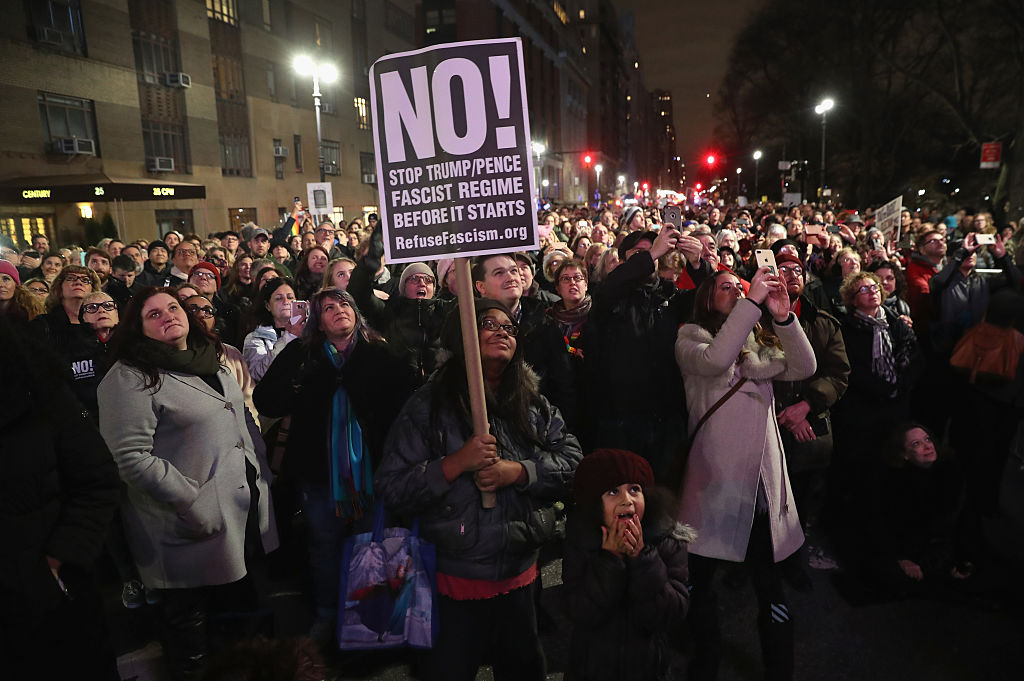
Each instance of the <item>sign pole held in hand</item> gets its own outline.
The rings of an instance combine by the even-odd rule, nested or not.
[[[483,435],[489,432],[469,257],[538,249],[535,209],[536,192],[521,39],[515,37],[444,44],[381,57],[372,66],[369,73],[377,177],[386,262],[418,262],[454,258],[474,434]],[[495,492],[481,492],[483,508],[494,508]]]
[[[456,259],[454,264],[463,343],[474,435],[484,435],[489,433],[489,425],[488,421],[479,343],[469,259],[461,257]],[[486,509],[494,508],[496,504],[496,492],[481,492],[481,506]]]

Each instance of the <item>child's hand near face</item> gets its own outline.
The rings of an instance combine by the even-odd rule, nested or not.
[[[614,528],[610,529],[602,524],[602,548],[618,556],[637,556],[644,546],[642,529],[639,517],[634,514],[631,518],[616,521]]]

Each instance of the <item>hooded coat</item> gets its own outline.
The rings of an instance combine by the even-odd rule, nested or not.
[[[774,557],[777,563],[795,552],[804,540],[785,464],[783,448],[774,405],[773,379],[787,381],[801,380],[812,376],[817,366],[814,353],[800,324],[791,313],[788,323],[774,325],[773,331],[781,341],[782,349],[758,345],[751,330],[761,317],[761,309],[749,299],[740,299],[716,336],[695,323],[680,327],[674,352],[685,382],[691,434],[704,414],[743,376],[749,380],[707,420],[692,442],[681,497],[680,521],[693,526],[699,535],[689,548],[692,553],[706,557],[743,562],[755,514],[759,480],[763,481],[768,507]]]

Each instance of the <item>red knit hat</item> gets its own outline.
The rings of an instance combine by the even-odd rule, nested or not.
[[[221,278],[219,270],[213,263],[202,261],[193,266],[189,273],[189,279],[198,269],[204,269],[214,274],[216,281],[218,290],[221,288]]]
[[[574,483],[574,496],[577,504],[585,504],[599,500],[602,494],[610,489],[626,483],[636,483],[645,488],[654,486],[654,477],[650,465],[644,458],[630,451],[615,449],[598,449],[585,456],[575,472]]]

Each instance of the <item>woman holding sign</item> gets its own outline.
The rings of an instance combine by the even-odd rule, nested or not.
[[[437,547],[440,630],[436,641],[424,660],[423,679],[472,681],[485,659],[493,665],[495,679],[544,680],[544,657],[538,641],[533,594],[538,575],[537,562],[540,545],[553,536],[556,516],[554,502],[568,495],[574,470],[583,456],[576,439],[566,429],[560,413],[537,390],[537,377],[523,361],[511,312],[496,300],[476,299],[475,312],[491,433],[474,436],[458,312],[449,317],[442,332],[442,343],[453,355],[406,404],[391,430],[375,483],[389,509],[419,516],[422,536]],[[496,508],[482,509],[480,490],[495,492]]]

